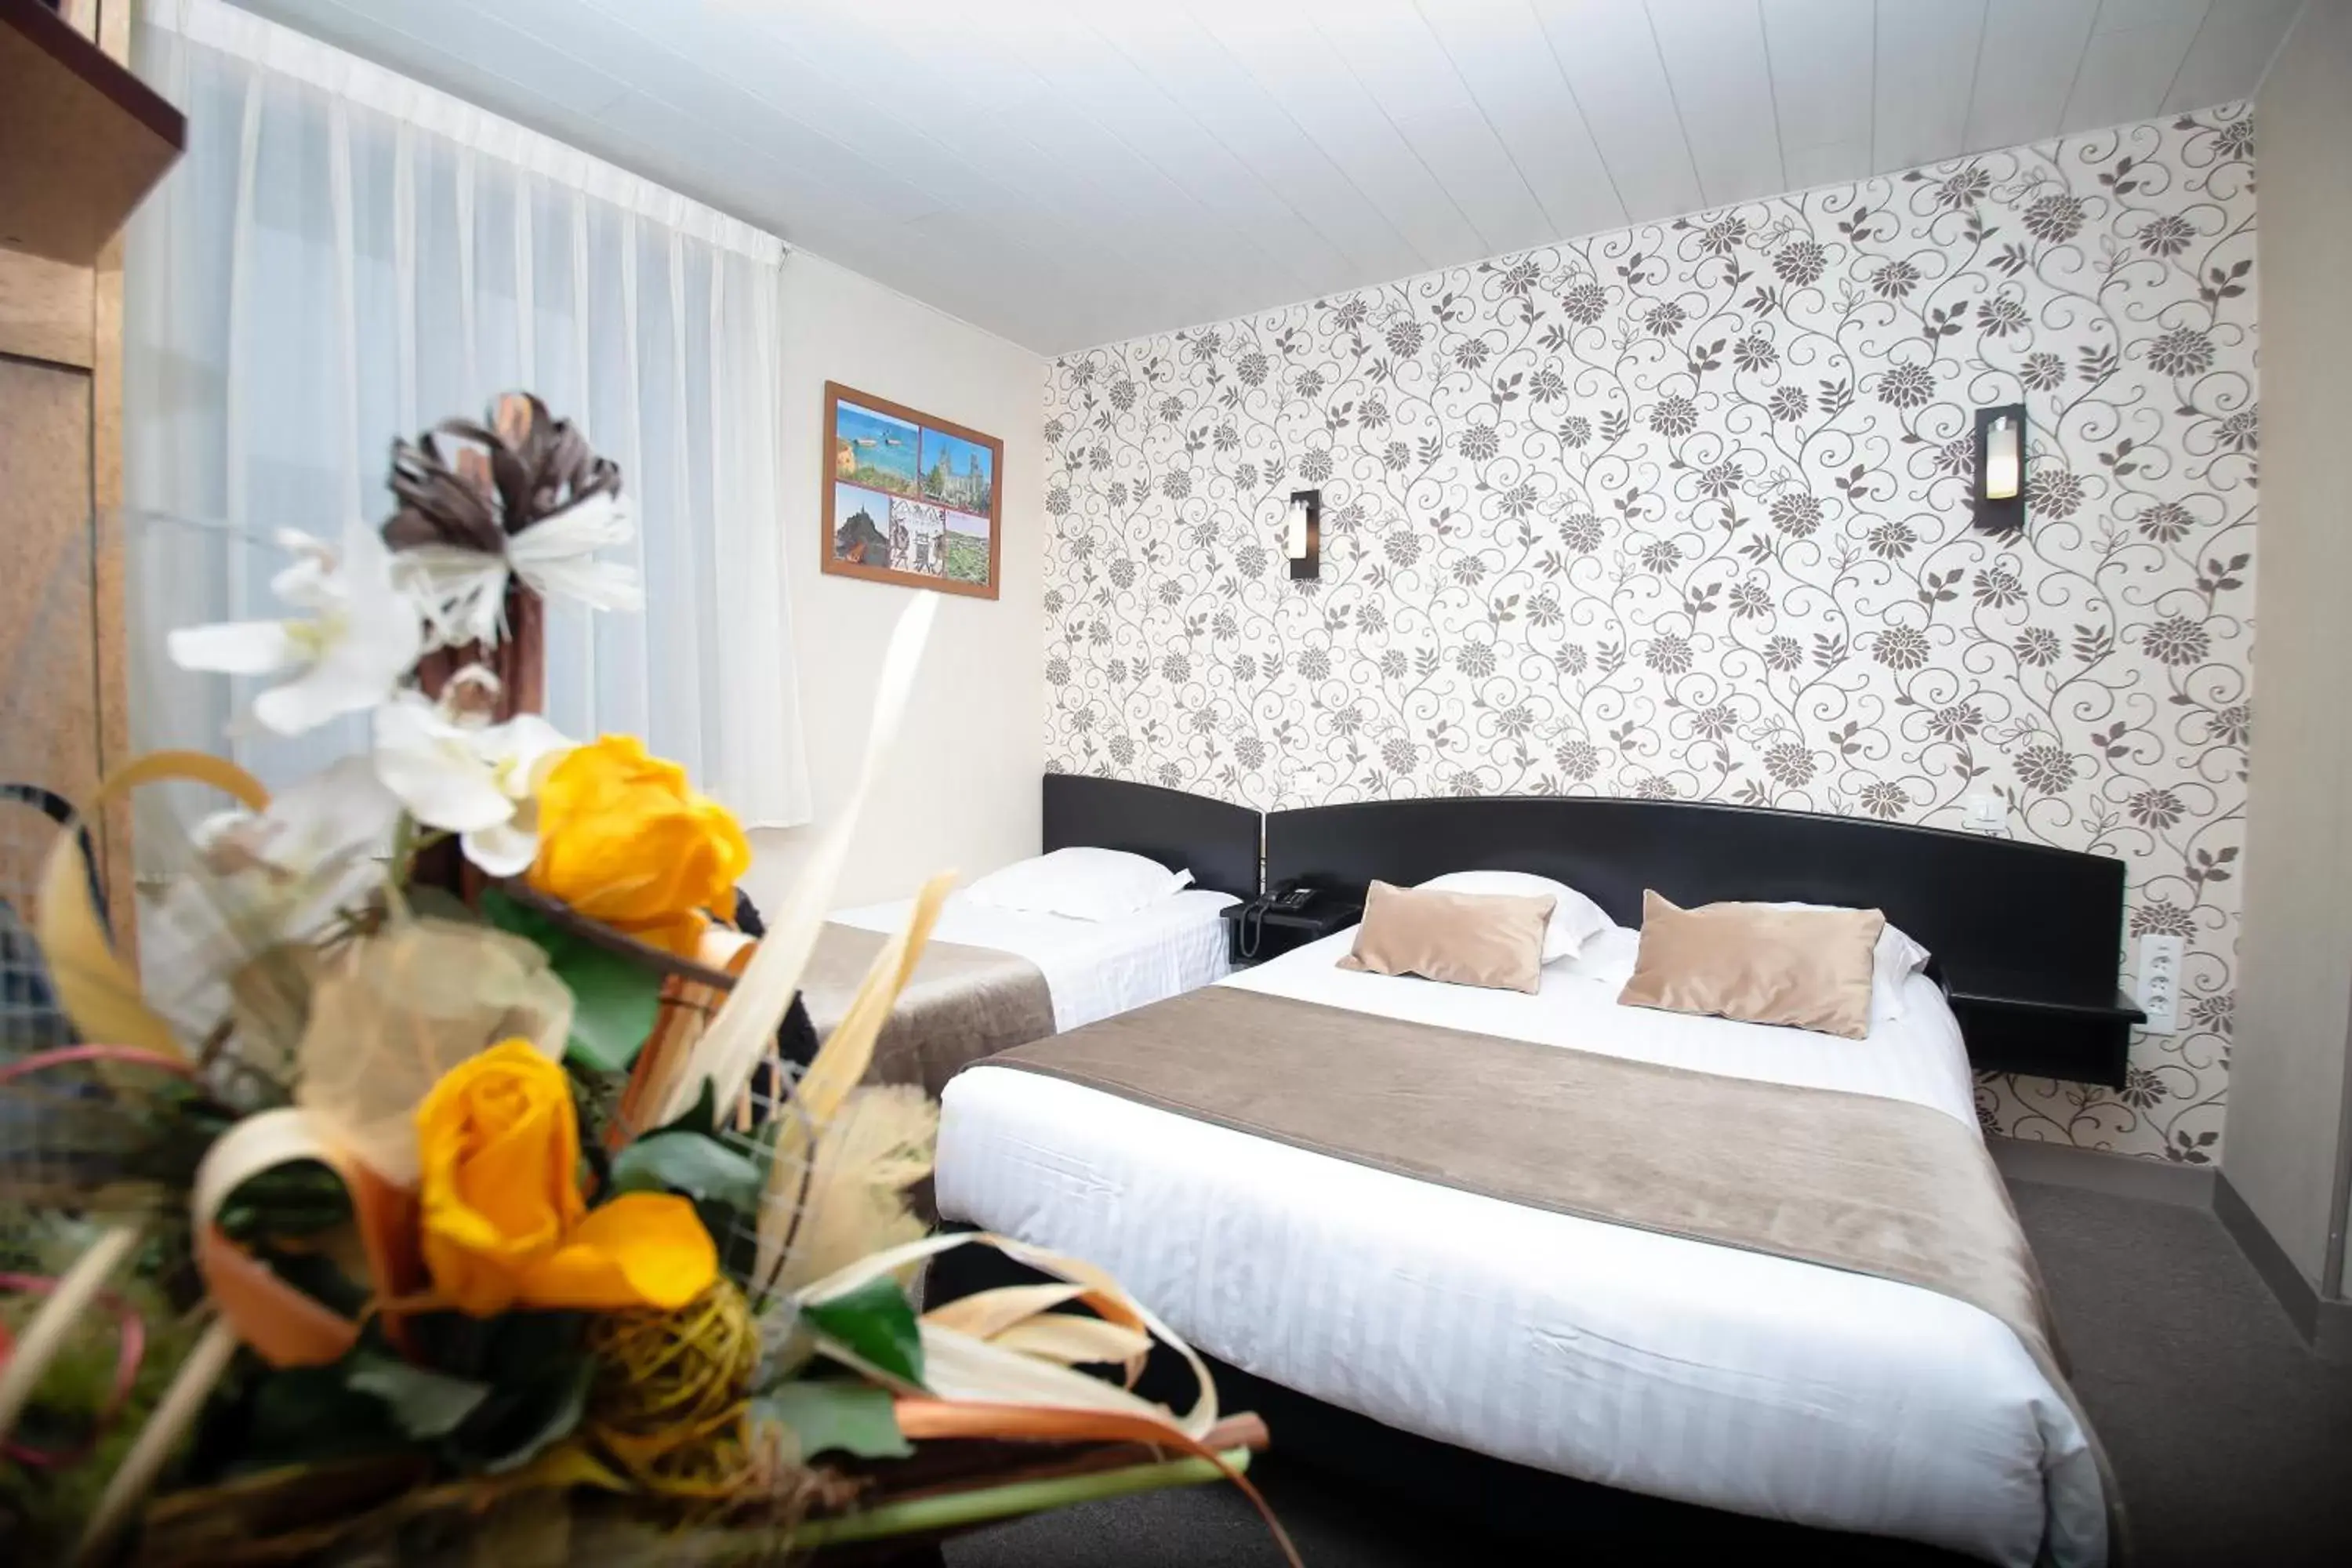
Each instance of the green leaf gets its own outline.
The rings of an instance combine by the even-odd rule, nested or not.
[[[233,1188],[219,1209],[215,1221],[233,1240],[250,1246],[272,1237],[314,1236],[352,1217],[352,1201],[341,1177],[328,1164],[314,1159],[297,1159],[262,1170]]]
[[[707,1076],[701,1083],[696,1102],[673,1121],[648,1131],[646,1137],[673,1132],[688,1132],[707,1137],[715,1136],[717,1131],[717,1114],[714,1086]]]
[[[480,894],[479,912],[498,928],[543,945],[550,935],[557,933],[553,923],[537,911],[524,906],[496,888],[488,888]]]
[[[411,1438],[424,1440],[438,1439],[456,1430],[493,1392],[488,1384],[430,1371],[386,1355],[364,1352],[354,1357],[345,1381],[350,1388],[383,1399],[395,1423]]]
[[[919,1387],[922,1384],[923,1354],[915,1312],[896,1281],[885,1274],[824,1303],[803,1305],[802,1312],[814,1329],[871,1366]]]
[[[662,976],[562,926],[546,916],[492,889],[482,894],[481,910],[498,928],[532,942],[547,955],[551,972],[572,993],[574,1007],[566,1053],[600,1072],[627,1072],[656,1023]]]
[[[575,938],[562,955],[551,953],[552,969],[572,992],[574,1005],[567,1052],[600,1070],[614,1073],[626,1072],[656,1025],[662,977],[619,955]]]
[[[547,1370],[521,1386],[499,1386],[451,1436],[450,1455],[461,1468],[496,1474],[517,1469],[572,1433],[584,1415],[595,1367],[593,1359],[583,1356]]]
[[[652,1133],[626,1146],[612,1161],[609,1191],[614,1194],[642,1191],[679,1193],[703,1204],[718,1205],[746,1215],[757,1211],[763,1184],[761,1169],[751,1158],[715,1138],[687,1130]]]
[[[520,1467],[573,1432],[583,1415],[595,1363],[583,1347],[583,1313],[513,1310],[491,1319],[469,1319],[457,1313],[433,1313],[411,1321],[433,1364],[489,1384],[489,1394],[443,1440],[442,1452],[451,1466],[465,1473],[496,1473]]]
[[[372,1292],[348,1276],[325,1252],[296,1252],[264,1246],[256,1249],[256,1256],[288,1284],[344,1317],[356,1317],[362,1313]]]
[[[787,1427],[797,1444],[799,1458],[806,1460],[826,1452],[843,1451],[863,1458],[904,1458],[915,1452],[896,1422],[891,1394],[867,1383],[831,1378],[793,1382],[751,1402],[751,1417],[754,1425],[770,1420]]]
[[[349,1387],[341,1363],[331,1365],[261,1372],[236,1416],[241,1435],[226,1462],[229,1474],[246,1474],[298,1463],[312,1463],[406,1447],[410,1441],[397,1429],[383,1401]]]

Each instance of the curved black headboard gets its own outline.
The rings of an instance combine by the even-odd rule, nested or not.
[[[1950,966],[1965,965],[1973,974],[2032,978],[2036,994],[2113,996],[2122,941],[2124,866],[2112,858],[2016,841],[1853,817],[1698,803],[1585,797],[1452,797],[1377,802],[1276,812],[1266,816],[1265,885],[1295,880],[1355,896],[1374,878],[1404,886],[1460,868],[1513,869],[1545,875],[1579,889],[1622,924],[1639,925],[1643,889],[1651,887],[1684,907],[1725,900],[1806,901],[1878,909]]]
[[[1043,781],[1043,847],[1047,851],[1076,846],[1099,847],[1144,855],[1177,869],[1190,868],[1196,886],[1246,898],[1257,893],[1262,816],[1255,809],[1149,784],[1066,773],[1046,773]]]

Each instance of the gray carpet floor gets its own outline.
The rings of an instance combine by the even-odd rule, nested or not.
[[[2080,1394],[2111,1455],[2132,1521],[2135,1568],[2198,1568],[2244,1563],[2276,1568],[2352,1564],[2352,1368],[2325,1366],[2307,1352],[2275,1303],[2210,1213],[2052,1186],[2016,1184],[2016,1203],[2047,1278]],[[1083,1507],[972,1534],[947,1544],[948,1568],[1256,1568],[1281,1561],[1253,1510],[1230,1487],[1151,1495]],[[1533,1560],[1522,1544],[1482,1537],[1471,1523],[1405,1507],[1321,1474],[1278,1447],[1253,1471],[1311,1568],[1359,1568]],[[1632,1552],[1621,1561],[1656,1561],[1654,1553]]]

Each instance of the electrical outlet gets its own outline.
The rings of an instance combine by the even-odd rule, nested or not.
[[[2007,804],[2000,795],[1990,793],[1979,793],[1967,796],[1964,803],[1964,824],[1969,830],[1987,834],[2000,834],[2006,830]]]
[[[2150,1035],[2168,1035],[2176,1032],[2181,969],[2184,958],[2184,939],[2175,934],[2149,934],[2140,938],[2137,973],[2139,1005],[2147,1016],[2144,1029]]]

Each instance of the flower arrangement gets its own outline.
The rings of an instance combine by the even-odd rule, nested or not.
[[[278,793],[211,754],[152,753],[110,775],[87,810],[157,782],[205,786],[232,803],[190,829],[179,868],[145,905],[137,969],[115,947],[79,836],[61,831],[41,871],[30,958],[0,1005],[31,1023],[0,1048],[0,1533],[42,1557],[216,1564],[492,1552],[519,1559],[735,1560],[946,1529],[1108,1491],[1240,1476],[1263,1428],[1219,1411],[1200,1360],[1141,1306],[1089,1267],[999,1238],[928,1235],[908,1195],[929,1172],[937,1109],[912,1089],[864,1083],[877,1036],[927,938],[950,879],[931,881],[814,1061],[797,1079],[775,1047],[856,822],[863,784],[764,938],[735,923],[750,849],[734,817],[631,735],[568,738],[541,717],[542,596],[625,609],[637,585],[597,553],[631,537],[619,472],[531,398],[394,447],[395,518],[331,542],[285,535],[281,617],[173,631],[167,648],[180,666],[265,682],[241,722],[281,737],[363,714],[366,748]],[[919,1312],[907,1289],[926,1257],[961,1244],[997,1245],[1056,1283],[997,1290]],[[915,675],[934,601],[909,609],[886,658],[863,779],[877,773]],[[1179,1413],[1131,1392],[1155,1344],[1191,1365],[1199,1394]],[[1019,1487],[1003,1484],[1003,1440],[1030,1444]]]

